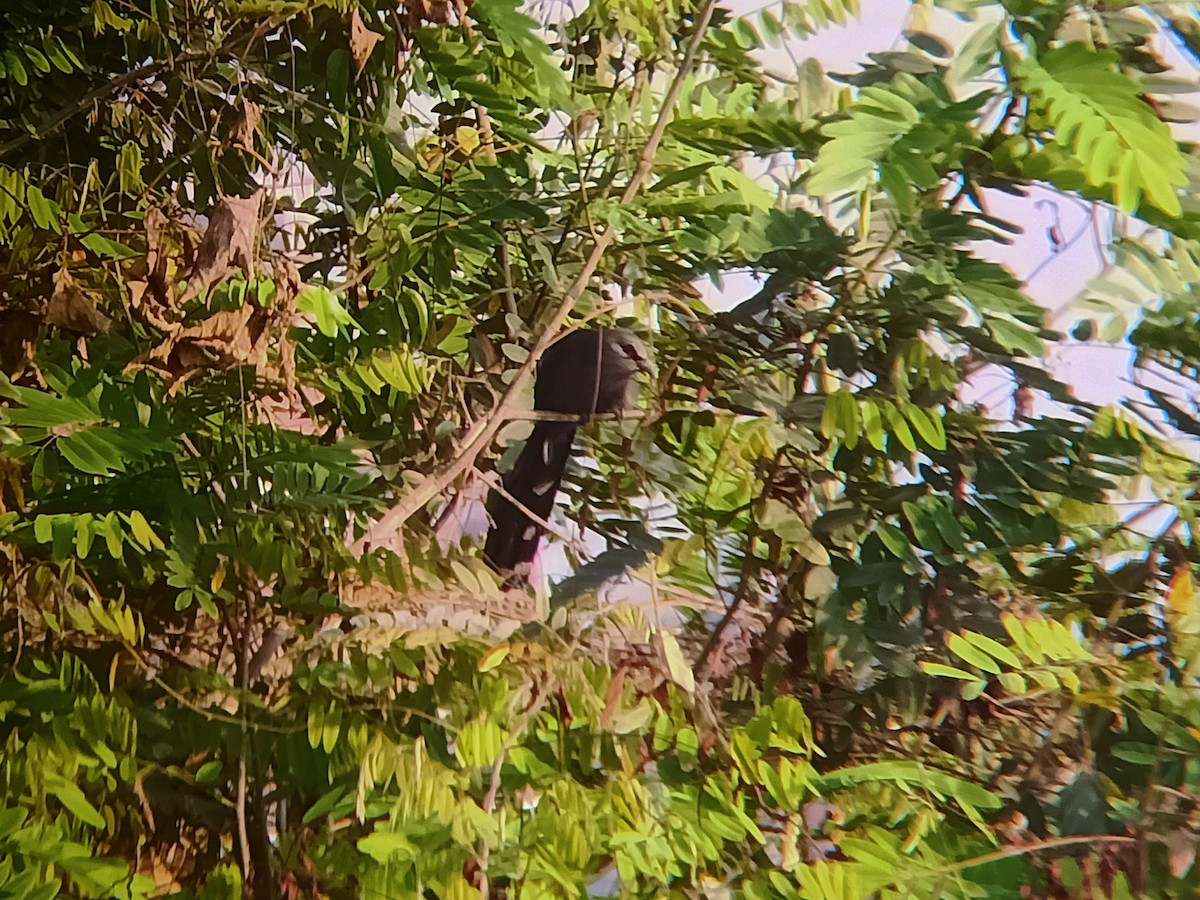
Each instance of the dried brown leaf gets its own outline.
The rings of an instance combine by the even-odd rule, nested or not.
[[[536,808],[542,794],[531,784],[526,784],[514,792],[513,796],[525,811],[531,811]]]
[[[131,306],[137,308],[141,306],[149,285],[148,281],[141,279],[126,279],[126,286],[129,292]]]
[[[131,362],[128,369],[153,369],[176,390],[189,378],[203,371],[221,369],[239,365],[252,365],[258,377],[265,381],[282,381],[289,395],[295,390],[295,345],[287,334],[296,316],[296,301],[302,285],[300,275],[293,262],[283,256],[271,261],[276,289],[273,302],[265,308],[253,300],[234,310],[219,311],[188,327],[163,322],[166,336],[158,345]],[[134,301],[138,302],[146,292],[146,282],[131,279],[127,283]],[[273,341],[277,350],[268,360]]]
[[[295,361],[296,344],[289,338],[289,330],[296,313],[296,301],[301,288],[301,279],[298,271],[292,260],[281,257],[274,261],[274,272],[276,291],[273,319],[278,331],[280,366],[285,388],[290,394],[296,386]]]
[[[148,282],[154,282],[155,295],[166,295],[168,290],[167,277],[167,257],[163,250],[163,236],[168,223],[165,215],[157,207],[149,207],[144,216],[144,224],[147,240],[146,273]]]
[[[240,268],[249,279],[255,274],[256,249],[259,235],[259,216],[262,194],[260,189],[248,198],[228,196],[222,197],[213,213],[203,239],[197,251],[195,263],[188,286],[178,303],[187,303],[228,276],[233,268]]]
[[[131,308],[140,312],[149,324],[167,331],[174,329],[174,287],[170,277],[169,250],[166,241],[166,234],[172,223],[158,207],[149,207],[144,214],[143,220],[147,244],[146,258],[135,262],[126,269],[126,286],[129,291]]]
[[[286,257],[278,257],[273,261],[275,288],[276,286],[275,305],[280,313],[289,317],[296,312],[296,301],[302,286],[301,277],[294,263]]]
[[[47,323],[77,334],[92,335],[108,331],[112,321],[97,309],[95,305],[82,290],[66,268],[62,268],[54,276],[55,287],[46,311],[46,319]]]
[[[376,45],[382,39],[381,35],[367,28],[363,22],[358,7],[352,11],[350,26],[350,51],[356,66],[356,77],[360,75]]]
[[[262,107],[252,101],[243,99],[239,116],[231,136],[233,144],[252,151],[254,147],[254,137],[262,116]]]
[[[181,330],[176,341],[181,344],[190,344],[213,355],[220,365],[249,364],[260,370],[264,367],[267,346],[266,337],[267,317],[260,311],[250,305],[244,305],[236,310],[219,312],[195,326]]]
[[[255,307],[248,304],[234,310],[221,311],[194,325],[173,332],[156,347],[132,361],[128,369],[149,368],[155,370],[168,382],[174,384],[202,370],[227,368],[239,364],[253,365],[261,373],[265,368],[267,343],[266,332],[267,316]]]
[[[602,728],[608,728],[620,705],[627,673],[627,669],[622,666],[617,668],[611,680],[606,694],[605,705],[600,718]]]
[[[152,206],[146,209],[143,219],[143,223],[147,238],[148,254],[148,265],[151,270],[155,269],[161,252],[163,235],[168,224],[168,220],[166,216],[159,208]]]
[[[409,31],[414,31],[422,25],[427,23],[440,25],[449,24],[452,6],[449,0],[409,0],[405,4],[406,24]]]

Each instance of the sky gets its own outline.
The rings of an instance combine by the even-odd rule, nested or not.
[[[978,254],[1006,265],[1024,284],[1028,295],[1047,309],[1047,327],[1066,332],[1089,313],[1077,302],[1091,280],[1104,273],[1109,258],[1105,247],[1114,229],[1131,226],[1116,220],[1111,209],[1042,187],[1031,187],[1025,199],[994,191],[987,195],[988,213],[1023,227],[1010,245],[978,244]],[[853,72],[874,53],[904,48],[906,29],[927,31],[956,46],[988,20],[969,20],[944,10],[897,0],[863,0],[861,16],[843,25],[830,27],[807,39],[762,52],[763,63],[785,74],[806,58],[818,58],[827,72]],[[1049,372],[1072,386],[1078,399],[1103,405],[1141,394],[1133,384],[1133,351],[1121,343],[1104,346],[1067,341],[1052,348],[1044,364]],[[1012,380],[1005,372],[995,370],[977,375],[966,398],[983,404],[999,418],[1011,415]],[[748,276],[725,278],[721,289],[705,285],[705,299],[716,308],[728,308],[755,291],[757,282]],[[1171,39],[1159,35],[1153,42],[1173,70],[1167,74],[1200,87],[1195,62]],[[730,0],[724,6],[753,20],[760,10],[779,6],[778,1]],[[1180,385],[1142,372],[1142,381],[1176,394]],[[1178,135],[1200,140],[1198,127]],[[1042,412],[1049,411],[1048,401],[1043,401]]]

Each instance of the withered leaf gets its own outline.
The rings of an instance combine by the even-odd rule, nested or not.
[[[148,207],[143,218],[147,244],[146,260],[137,262],[126,269],[126,286],[129,290],[131,307],[141,312],[148,322],[158,328],[169,330],[172,326],[168,320],[173,308],[173,287],[169,274],[170,269],[167,249],[165,245],[165,236],[170,223],[166,215],[156,207]]]
[[[226,278],[233,268],[240,268],[249,279],[255,274],[256,249],[259,232],[259,216],[262,194],[261,188],[248,198],[228,196],[222,197],[213,213],[203,239],[197,251],[195,263],[187,288],[179,300],[180,304],[186,303]]]
[[[273,261],[275,288],[276,286],[275,305],[280,312],[289,316],[296,312],[296,301],[302,285],[300,275],[295,265],[290,259],[280,256]]]
[[[543,792],[538,791],[532,784],[527,784],[516,790],[513,795],[524,810],[530,811],[536,808]]]
[[[230,363],[254,363],[263,349],[259,340],[262,334],[265,317],[253,305],[247,304],[233,310],[220,311],[193,326],[180,330],[175,337],[177,342],[190,342],[215,354]]]
[[[131,279],[126,279],[126,286],[129,291],[131,306],[135,308],[140,307],[148,287],[148,282],[142,279]]]
[[[147,246],[146,269],[152,278],[165,277],[166,263],[165,256],[162,251],[163,235],[167,225],[167,219],[164,213],[156,207],[151,206],[145,212],[143,222],[147,240]]]
[[[175,385],[201,370],[226,368],[240,364],[250,364],[261,374],[266,374],[267,329],[268,315],[249,303],[235,310],[220,311],[195,325],[173,332],[156,347],[132,361],[127,368],[131,370],[145,368],[154,369],[167,381]]]
[[[112,321],[97,309],[94,303],[87,297],[66,268],[62,268],[54,276],[55,287],[46,311],[46,319],[47,323],[77,334],[92,335],[108,331]]]
[[[356,66],[356,77],[360,75],[374,48],[381,39],[381,35],[367,28],[363,22],[358,7],[352,11],[350,26],[350,51]]]
[[[231,136],[233,144],[249,150],[253,150],[254,144],[254,136],[257,130],[262,114],[262,107],[252,101],[243,99],[241,106],[241,111]]]
[[[148,294],[149,282],[143,279],[135,278],[128,278],[125,283],[129,293],[131,307],[140,311],[147,322],[156,328],[165,331],[169,331],[176,327],[174,323],[163,317],[160,305],[154,302],[152,293]]]
[[[436,24],[447,24],[450,20],[451,5],[449,0],[411,0],[406,6],[410,27],[416,27],[423,23]],[[469,7],[470,3],[463,6]]]
[[[285,387],[289,393],[295,388],[296,381],[295,370],[295,357],[296,345],[287,334],[296,314],[296,301],[301,288],[301,280],[299,272],[293,262],[285,257],[278,257],[273,262],[276,289],[274,317],[279,333],[279,345],[280,367]]]

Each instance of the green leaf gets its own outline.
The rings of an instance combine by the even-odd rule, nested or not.
[[[394,859],[405,859],[414,860],[420,858],[420,850],[404,834],[377,830],[359,839],[357,845],[359,851],[380,863],[386,863]]]
[[[326,754],[332,753],[342,732],[342,723],[343,707],[338,703],[331,701],[321,722],[322,725],[319,744]]]
[[[28,816],[28,812],[24,809],[20,807],[6,807],[0,809],[0,840],[7,838],[15,832],[26,820]]]
[[[141,512],[134,510],[124,516],[129,525],[134,538],[145,550],[158,549],[165,549],[164,543],[151,527]]]
[[[943,547],[943,539],[932,516],[925,508],[915,503],[906,501],[902,505],[903,512],[919,544],[925,549],[932,552],[939,552]]]
[[[340,298],[327,288],[320,286],[307,286],[297,299],[297,308],[303,312],[310,312],[315,316],[318,330],[328,337],[333,337],[343,328],[354,321],[343,305]]]
[[[76,818],[83,823],[99,829],[106,827],[105,821],[97,809],[92,805],[79,787],[54,773],[44,773],[44,787],[47,792],[52,795]]]
[[[879,522],[876,527],[876,532],[885,546],[895,557],[907,561],[915,561],[916,555],[909,540],[899,528],[886,522]]]
[[[141,190],[144,185],[142,176],[143,156],[142,149],[137,143],[129,142],[123,145],[117,155],[117,169],[119,185],[122,192],[131,193]]]
[[[126,259],[137,255],[136,251],[126,245],[108,238],[96,232],[92,232],[79,237],[79,241],[83,246],[102,257],[113,259]]]
[[[980,679],[973,682],[962,685],[960,692],[961,699],[968,702],[976,700],[983,694],[988,683],[982,679]]]
[[[1041,357],[1043,353],[1043,345],[1041,339],[1032,331],[1026,327],[1004,319],[990,318],[986,322],[986,326],[993,336],[1007,351],[1020,351],[1034,357]]]
[[[914,785],[940,796],[947,796],[978,809],[999,809],[1003,804],[1003,799],[980,786],[940,771],[930,769],[917,761],[898,760],[887,760],[841,768],[816,777],[813,781],[814,788],[821,793],[831,790],[858,784],[883,783],[894,783],[902,787]]]
[[[968,642],[1002,662],[1015,669],[1021,669],[1020,659],[1008,648],[989,637],[965,629],[960,635]]]
[[[915,452],[917,448],[915,440],[907,422],[903,417],[900,411],[894,403],[887,402],[882,405],[884,414],[889,426],[889,430],[897,439],[904,448],[910,452]]]
[[[48,73],[51,68],[50,63],[40,50],[30,44],[25,44],[20,47],[31,63],[34,69],[43,73]]]
[[[325,722],[324,707],[316,703],[309,705],[307,720],[307,733],[309,746],[315,749],[321,747],[325,728]]]
[[[969,681],[973,681],[977,680],[978,676],[968,671],[951,666],[933,662],[920,661],[919,666],[926,674],[937,677],[946,677]]]
[[[1028,690],[1027,682],[1023,676],[1014,672],[1005,672],[998,675],[998,680],[1005,690],[1014,695],[1020,695],[1025,694]]]
[[[330,813],[341,806],[345,806],[349,800],[352,808],[353,792],[346,787],[338,786],[327,792],[314,803],[304,814],[303,823],[308,824]]]
[[[11,49],[7,49],[3,55],[5,67],[8,77],[15,81],[19,85],[23,87],[28,85],[28,75],[26,70],[18,55]]]
[[[495,668],[501,664],[508,655],[510,651],[510,647],[507,643],[497,645],[488,649],[480,659],[477,668],[480,672],[486,672]]]
[[[337,110],[344,111],[348,109],[349,103],[349,86],[352,60],[348,51],[341,48],[336,48],[330,52],[326,62],[326,77],[327,93],[331,105]]]
[[[675,636],[670,631],[660,630],[659,635],[661,642],[668,673],[673,681],[685,691],[691,694],[695,689],[695,681],[691,665],[685,658]]]
[[[35,539],[40,543],[47,544],[52,540],[55,517],[43,514],[39,514],[34,521],[34,531]]]
[[[998,675],[1001,671],[999,666],[993,658],[976,647],[959,634],[949,634],[947,638],[947,645],[950,650],[966,662],[981,670]]]
[[[1040,665],[1045,660],[1045,655],[1030,635],[1027,628],[1027,622],[1010,613],[1004,613],[1001,617],[1001,623],[1019,649],[1036,665]]]
[[[960,521],[955,516],[946,502],[936,502],[928,505],[929,518],[947,547],[956,552],[962,552],[965,548],[965,537]]]
[[[821,432],[827,439],[842,438],[847,447],[851,449],[856,445],[860,431],[858,401],[851,392],[840,390],[827,394],[821,424]]]
[[[92,519],[88,517],[79,517],[76,522],[75,533],[75,554],[82,559],[86,559],[90,551],[96,533],[93,527]]]
[[[105,475],[124,469],[124,462],[118,457],[113,457],[108,452],[111,448],[97,441],[86,429],[71,436],[58,439],[56,443],[57,448],[71,465],[82,472],[97,475]]]
[[[556,63],[549,47],[540,35],[538,23],[523,12],[519,0],[476,0],[472,7],[472,15],[492,31],[507,56],[521,60],[533,70],[538,89],[552,106],[567,102],[570,91],[561,67]]]
[[[945,450],[947,445],[945,432],[941,415],[936,411],[928,411],[912,404],[903,404],[903,411],[914,428],[926,445],[935,450]]]
[[[71,61],[60,40],[54,35],[47,33],[43,39],[43,49],[48,60],[61,72],[69,75],[73,69]],[[76,68],[83,68],[77,64]]]
[[[465,724],[455,736],[456,756],[464,769],[490,767],[502,751],[504,740],[504,735],[501,727],[489,718],[473,720]]]
[[[60,221],[61,212],[57,204],[45,198],[41,190],[35,186],[30,185],[27,191],[26,200],[32,218],[39,228],[57,231],[61,228]]]
[[[1078,168],[1093,186],[1110,188],[1114,199],[1121,208],[1131,213],[1138,208],[1143,195],[1168,216],[1179,216],[1181,209],[1177,189],[1187,182],[1187,163],[1167,126],[1144,100],[1145,86],[1119,69],[1116,50],[1094,50],[1080,42],[1071,42],[1045,52],[1040,59],[1025,57],[1012,66],[1013,75],[1034,101],[1034,109],[1045,114],[1053,126],[1047,138],[1071,153],[1079,162]]]
[[[860,400],[859,405],[863,426],[863,431],[869,444],[878,451],[883,451],[884,447],[885,435],[879,406],[871,400]]]

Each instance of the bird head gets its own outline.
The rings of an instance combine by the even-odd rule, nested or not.
[[[611,328],[604,331],[607,346],[617,364],[631,375],[637,372],[642,372],[652,377],[658,373],[644,343],[631,330],[624,328]]]

